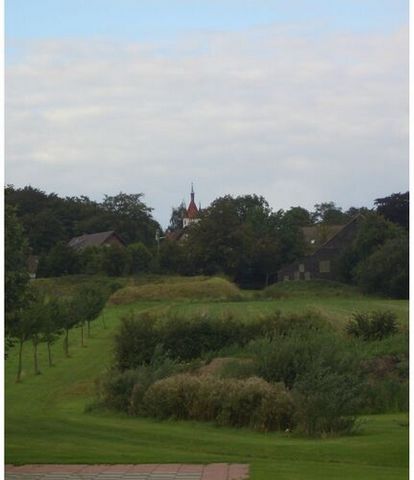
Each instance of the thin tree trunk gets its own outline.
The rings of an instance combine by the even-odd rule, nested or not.
[[[24,343],[21,339],[20,342],[19,352],[18,361],[18,369],[17,374],[16,381],[18,384],[21,380],[22,364],[22,357],[23,343]]]
[[[87,335],[89,339],[90,336],[90,322],[88,319],[87,324]]]
[[[65,331],[64,346],[65,357],[69,357],[69,339],[68,334],[69,336],[69,331],[67,328]]]
[[[34,371],[35,375],[39,375],[41,373],[38,367],[38,363],[37,348],[38,342],[35,340],[33,340],[34,352]]]
[[[51,353],[51,346],[50,342],[47,342],[48,354],[49,367],[52,367],[53,365]]]
[[[84,325],[85,324],[81,323],[81,347],[84,347]]]

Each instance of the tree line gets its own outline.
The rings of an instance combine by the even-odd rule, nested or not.
[[[29,186],[19,189],[9,184],[5,189],[5,204],[14,208],[17,217],[24,230],[32,255],[41,255],[48,254],[52,248],[60,242],[67,243],[71,238],[87,233],[93,233],[113,230],[117,232],[127,244],[141,242],[148,247],[154,243],[155,232],[161,227],[152,217],[152,209],[144,203],[142,193],[131,194],[121,193],[114,196],[105,195],[102,202],[93,201],[86,196],[74,197],[60,197],[54,193],[48,194],[36,188]]]
[[[224,273],[242,286],[260,287],[275,279],[277,271],[282,267],[309,253],[303,233],[303,227],[318,226],[321,230],[332,225],[345,224],[358,214],[362,214],[363,220],[357,236],[340,257],[340,280],[347,283],[357,284],[366,292],[377,293],[406,299],[408,292],[408,230],[409,192],[376,199],[374,209],[352,207],[344,212],[332,202],[317,204],[313,213],[301,207],[293,207],[286,211],[280,210],[273,212],[264,198],[254,195],[235,197],[227,196],[217,199],[201,213],[199,222],[189,227],[186,242],[164,241],[160,253],[160,265],[163,270],[187,275]],[[172,215],[170,229],[177,225],[177,208]]]
[[[366,291],[402,298],[408,296],[408,227],[409,193],[397,193],[375,200],[373,209],[353,207],[345,211],[332,202],[316,204],[312,212],[299,206],[284,210],[273,211],[265,199],[258,195],[226,196],[214,200],[210,206],[200,212],[200,221],[186,229],[185,238],[180,241],[172,240],[170,234],[182,230],[183,204],[172,210],[171,220],[158,249],[155,242],[155,230],[159,227],[151,216],[151,209],[142,201],[142,194],[120,194],[115,197],[106,197],[101,204],[91,201],[86,197],[61,199],[54,194],[47,195],[31,187],[20,189],[6,187],[6,206],[13,209],[27,239],[27,248],[40,253],[38,276],[55,276],[81,273],[120,276],[145,272],[196,275],[224,274],[241,286],[257,288],[275,281],[280,268],[309,253],[302,227],[317,226],[322,228],[346,223],[360,212],[364,218],[363,225],[353,243],[344,251],[340,261],[342,281],[359,285]],[[82,231],[86,225],[97,227],[91,233],[105,229],[117,231],[127,243],[127,249],[91,247],[78,252],[68,247],[67,240],[75,233]],[[66,239],[46,245],[50,240],[59,208],[61,213],[59,223],[67,225]],[[84,205],[75,216],[74,205]],[[40,224],[32,219],[45,217]],[[53,221],[48,222],[49,212]],[[48,208],[39,208],[42,203]]]

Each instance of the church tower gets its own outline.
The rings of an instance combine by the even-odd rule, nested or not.
[[[195,195],[194,191],[193,184],[191,184],[191,198],[190,203],[187,209],[185,217],[183,219],[183,227],[185,228],[191,224],[193,223],[197,223],[199,220],[198,216],[199,214],[199,210],[196,205],[195,202]]]

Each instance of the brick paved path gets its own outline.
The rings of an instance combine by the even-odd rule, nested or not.
[[[175,464],[117,465],[25,465],[21,466],[5,465],[5,480],[12,480],[248,480],[248,466],[240,464],[222,464],[197,465]]]

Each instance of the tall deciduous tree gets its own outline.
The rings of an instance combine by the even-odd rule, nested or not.
[[[174,207],[173,206],[171,215],[168,229],[171,231],[175,231],[179,230],[183,228],[183,220],[187,212],[187,210],[184,201],[182,201],[182,202],[178,207]]]
[[[397,224],[407,229],[409,224],[409,193],[408,191],[404,193],[395,193],[389,196],[382,198],[376,199],[374,203],[376,207],[378,213],[384,216],[388,220]]]
[[[152,218],[151,214],[152,208],[149,207],[142,201],[143,193],[133,194],[127,194],[122,192],[115,196],[105,196],[102,206],[104,210],[112,215],[114,224],[114,228],[127,243],[140,241],[148,245],[154,241],[156,231],[159,226],[157,222]]]
[[[313,223],[323,223],[331,225],[334,224],[341,224],[345,223],[350,219],[348,215],[341,210],[343,209],[339,207],[333,202],[323,202],[314,206],[314,211],[312,214],[312,219]]]
[[[230,276],[240,284],[251,285],[263,285],[270,274],[276,271],[280,264],[281,213],[273,213],[265,199],[255,195],[247,195],[234,198],[230,196],[225,196],[214,201],[209,208],[203,211],[200,222],[190,226],[188,240],[185,244],[184,248],[195,268],[195,272],[210,274],[222,272]]]
[[[6,341],[10,339],[12,334],[14,322],[19,322],[18,316],[26,303],[29,280],[26,264],[27,252],[27,243],[23,233],[23,229],[17,219],[14,208],[6,205],[5,216],[5,325]]]

